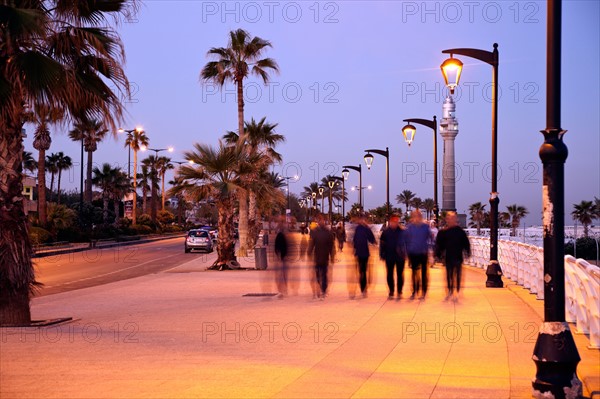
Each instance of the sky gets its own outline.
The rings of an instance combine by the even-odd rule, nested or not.
[[[125,128],[144,126],[153,148],[175,147],[172,159],[180,162],[195,143],[215,144],[226,131],[237,129],[237,104],[232,84],[220,89],[199,79],[200,70],[210,59],[205,55],[210,48],[226,46],[229,31],[242,28],[274,45],[264,54],[277,60],[281,72],[272,76],[268,87],[254,76],[246,80],[245,119],[266,117],[287,140],[278,149],[284,161],[273,170],[285,176],[299,175],[299,181],[290,183],[291,193],[300,193],[307,184],[330,174],[340,175],[342,165],[363,163],[363,186],[371,185],[373,189],[364,193],[366,210],[385,203],[385,159],[377,154],[370,172],[364,167],[364,148],[390,149],[390,199],[407,188],[422,198],[433,197],[433,137],[430,129],[418,126],[414,143],[409,149],[402,136],[403,118],[441,118],[441,107],[447,92],[439,66],[448,57],[440,51],[450,48],[467,47],[491,51],[497,42],[500,55],[499,77],[498,152],[500,211],[513,202],[527,207],[530,213],[523,222],[528,225],[541,225],[541,193],[542,165],[537,153],[544,137],[538,132],[545,128],[546,3],[533,1],[290,1],[200,1],[146,0],[134,20],[122,20],[118,28],[127,56],[126,72],[132,87],[131,99],[125,99],[127,111]],[[600,2],[595,0],[573,1],[563,1],[562,128],[568,131],[564,138],[570,152],[565,168],[567,214],[574,203],[600,196]],[[491,131],[491,66],[476,60],[459,56],[465,65],[455,98],[459,132],[454,146],[457,166],[456,207],[463,213],[473,201],[487,203],[490,191]],[[127,167],[127,153],[122,135],[101,144],[94,156],[95,163],[109,162]],[[51,152],[62,151],[79,161],[79,144],[68,141],[68,127],[55,127]],[[79,171],[77,166],[65,180],[66,188],[78,189]],[[441,167],[443,150],[442,141],[438,136],[439,204],[442,200]],[[358,185],[358,175],[353,171],[345,186]],[[36,156],[30,133],[24,146]],[[350,204],[358,201],[356,192],[349,193]]]

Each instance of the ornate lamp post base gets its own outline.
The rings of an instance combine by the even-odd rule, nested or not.
[[[582,397],[582,384],[577,376],[576,371],[580,358],[571,332],[567,322],[544,322],[541,326],[532,357],[536,366],[537,371],[533,384],[533,397],[538,399],[555,398],[575,399]]]
[[[492,260],[488,265],[486,272],[487,278],[486,283],[486,287],[491,288],[503,288],[502,274],[502,270],[498,261]]]

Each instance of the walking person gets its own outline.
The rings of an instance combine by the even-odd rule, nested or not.
[[[456,212],[448,212],[446,219],[446,228],[440,231],[437,236],[436,243],[436,256],[445,262],[447,283],[447,292],[446,301],[451,299],[456,302],[460,291],[463,257],[466,253],[467,258],[471,256],[470,242],[464,230],[458,224],[458,218]]]
[[[344,244],[346,240],[346,232],[344,227],[342,223],[338,223],[338,225],[336,229],[336,237],[338,244],[339,251],[342,252],[343,250]]]
[[[357,220],[358,224],[356,227],[353,239],[354,253],[357,259],[359,275],[359,283],[361,292],[363,297],[367,297],[367,282],[368,262],[370,254],[369,248],[369,244],[375,244],[375,238],[371,228],[367,225],[365,217],[361,215]]]
[[[401,299],[404,282],[403,274],[406,255],[405,242],[405,231],[400,227],[398,214],[392,214],[389,219],[387,226],[382,232],[380,239],[380,258],[385,261],[387,281],[389,292],[388,299],[393,299],[396,287],[397,299]],[[394,282],[396,276],[396,284]]]
[[[289,242],[286,229],[285,219],[281,217],[278,224],[277,234],[275,239],[274,250],[279,260],[279,264],[275,274],[276,274],[276,282],[279,293],[278,297],[281,299],[287,294],[289,265],[287,259],[289,252]]]
[[[313,292],[313,295],[323,300],[327,294],[328,282],[329,261],[333,262],[335,254],[334,237],[333,233],[325,227],[325,219],[322,214],[317,217],[317,227],[311,230],[308,251],[309,256],[312,256],[315,264],[315,278],[320,292]]]
[[[410,222],[407,228],[407,234],[406,245],[408,256],[412,271],[412,277],[413,291],[410,299],[413,300],[421,292],[419,299],[425,299],[428,286],[428,252],[431,239],[431,232],[428,224],[424,223],[421,210],[413,210],[411,213]]]

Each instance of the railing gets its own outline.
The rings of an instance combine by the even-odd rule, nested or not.
[[[584,260],[567,255],[565,259],[565,266],[566,322],[576,323],[576,332],[589,335],[591,348],[600,348],[600,267],[591,264]],[[501,266],[505,277],[525,287],[539,299],[544,299],[543,266],[543,248],[514,241],[498,240],[498,260]],[[489,262],[490,246],[489,238],[470,236],[470,240],[472,252],[472,257],[465,263],[478,267],[486,269]]]

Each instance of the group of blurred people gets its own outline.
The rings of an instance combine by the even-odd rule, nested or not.
[[[461,285],[461,273],[464,256],[470,257],[470,245],[466,233],[458,224],[456,212],[448,212],[445,219],[445,227],[438,232],[437,227],[427,224],[419,210],[412,210],[409,223],[405,226],[401,226],[399,214],[391,215],[379,238],[379,258],[385,262],[388,299],[402,298],[404,283],[404,268],[407,263],[411,269],[412,291],[409,299],[425,299],[428,287],[428,271],[431,258],[445,264],[447,293],[445,300],[457,300]],[[317,215],[316,226],[310,230],[308,242],[303,237],[304,247],[300,249],[313,261],[311,283],[314,298],[324,299],[327,295],[329,287],[330,266],[335,260],[336,249],[342,251],[347,240],[345,228],[341,223],[330,229],[323,215]],[[369,277],[369,263],[371,247],[377,244],[375,236],[365,217],[360,215],[354,221],[355,226],[351,240],[356,261],[356,267],[351,279],[355,279],[354,286],[358,286],[363,297],[367,297]],[[275,252],[280,262],[280,266],[277,271],[277,284],[280,295],[287,295],[289,242],[284,223],[280,223],[275,241]],[[354,288],[349,293],[351,298],[355,297]]]

